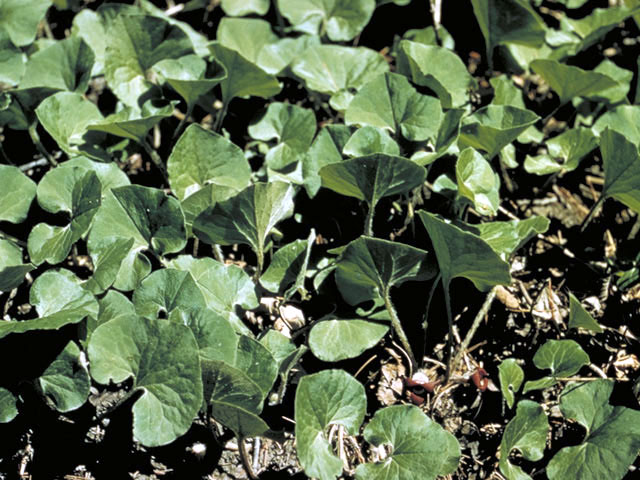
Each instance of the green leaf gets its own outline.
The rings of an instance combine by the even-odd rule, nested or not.
[[[435,275],[434,266],[426,251],[405,244],[364,236],[349,243],[339,259],[335,273],[336,283],[341,294],[348,303],[355,306],[363,302],[384,298],[389,292],[391,287],[398,286],[407,281],[428,280]]]
[[[81,37],[94,53],[95,61],[92,72],[93,75],[98,75],[103,73],[104,69],[104,61],[107,42],[107,37],[105,33],[105,26],[102,21],[100,14],[90,9],[83,9],[74,16],[72,30],[73,34]]]
[[[216,39],[219,44],[229,49],[236,51],[243,57],[250,62],[261,67],[260,62],[261,51],[264,47],[277,41],[278,37],[273,33],[269,22],[260,19],[250,18],[251,19],[223,17],[220,22],[217,30]]]
[[[599,379],[595,381],[578,384],[572,383],[566,386],[560,397],[560,408],[565,417],[576,421],[585,428],[587,434],[580,445],[562,448],[551,460],[546,468],[550,480],[568,479],[593,480],[604,478],[615,480],[622,479],[627,474],[629,466],[634,462],[640,449],[640,411],[621,406],[612,406],[608,401],[614,387],[613,382],[606,379]]]
[[[455,50],[455,40],[443,25],[439,25],[436,36],[436,29],[432,26],[419,29],[413,29],[407,30],[401,38],[422,44],[438,46],[440,44],[444,47],[450,50]],[[410,3],[410,0],[404,0],[406,4]],[[397,0],[393,3],[399,3]]]
[[[456,108],[461,107],[469,103],[469,90],[474,87],[476,83],[459,56],[446,48],[414,42],[407,40],[403,40],[399,43],[398,52],[398,72],[410,78],[413,83],[427,87],[434,91],[440,100],[443,108]]]
[[[24,74],[27,60],[27,55],[24,53],[12,43],[6,31],[0,29],[0,82],[12,86],[17,86]]]
[[[425,227],[431,239],[442,277],[443,284],[447,289],[451,280],[458,277],[470,279],[479,290],[485,291],[497,284],[508,285],[511,281],[509,266],[492,248],[487,242],[477,235],[467,232],[452,224],[446,222],[436,216],[422,210],[417,212]]]
[[[584,70],[578,67],[566,65],[554,60],[544,59],[538,59],[531,62],[530,67],[533,71],[541,76],[558,95],[560,99],[560,103],[563,104],[575,97],[588,96],[618,86],[617,82],[609,76],[593,71]]]
[[[523,132],[539,120],[538,116],[532,112],[507,105],[489,105],[478,110],[471,115],[463,119],[459,139],[460,148],[470,146],[476,149],[486,151],[490,159],[504,147],[513,141]]]
[[[19,286],[23,281],[26,274],[34,269],[34,266],[30,264],[23,264],[22,250],[16,245],[10,241],[6,240],[0,238],[0,292],[7,292]]]
[[[226,76],[224,69],[216,62],[208,63],[203,59],[196,55],[191,54],[180,57],[176,59],[168,59],[162,60],[154,65],[152,69],[157,73],[183,98],[187,105],[187,110],[192,109],[199,97],[205,94],[222,81]]]
[[[216,60],[224,66],[228,76],[221,83],[221,87],[223,103],[227,105],[233,98],[240,97],[257,96],[263,98],[268,98],[275,95],[280,92],[281,88],[276,77],[268,73],[261,68],[246,59],[239,53],[220,44],[212,44],[210,48]]]
[[[26,219],[31,204],[36,194],[36,184],[16,167],[5,165],[0,165],[0,176],[3,180],[3,187],[0,191],[0,221],[7,221],[13,223],[20,223]]]
[[[292,185],[282,182],[271,182],[269,183],[258,183],[247,188],[235,196],[210,208],[198,216],[193,225],[194,233],[205,242],[213,244],[231,245],[237,243],[249,244],[258,257],[258,268],[259,274],[263,264],[265,244],[267,237],[278,222],[291,215],[293,211],[293,198],[295,193]]]
[[[89,252],[96,262],[109,251],[109,247],[118,240],[134,238],[134,242],[119,270],[114,285],[118,289],[133,290],[151,270],[151,264],[142,252],[149,249],[159,255],[178,252],[183,249],[186,243],[186,234],[183,215],[178,201],[160,190],[136,185],[115,188],[104,197],[102,204],[95,216],[88,240]]]
[[[456,177],[459,195],[468,199],[474,206],[477,212],[483,215],[492,216],[496,215],[500,202],[499,194],[500,184],[500,179],[498,174],[494,172],[489,162],[478,152],[472,148],[467,148],[461,152],[456,164]]]
[[[99,326],[92,334],[88,349],[92,377],[100,384],[119,383],[132,377],[133,385],[131,392],[142,391],[142,395],[133,406],[133,431],[135,439],[147,447],[159,446],[169,444],[187,431],[191,425],[202,403],[203,388],[197,343],[191,330],[186,326],[163,320],[151,320],[132,316],[117,318]]]
[[[285,37],[266,45],[260,50],[260,54],[257,60],[259,66],[269,74],[277,75],[285,73],[294,61],[302,57],[305,51],[315,46],[320,45],[320,38],[314,35],[302,35],[295,38]]]
[[[95,56],[89,46],[79,37],[70,37],[56,43],[33,54],[26,65],[26,70],[20,88],[46,87],[54,89],[80,93],[84,93],[88,87]]]
[[[363,421],[366,409],[366,398],[364,386],[343,370],[325,370],[315,374],[304,376],[299,382],[296,392],[295,403],[295,433],[298,457],[307,476],[325,480],[334,480],[342,474],[343,465],[341,460],[333,454],[326,436],[326,429],[332,425],[341,425],[350,434],[355,435]]]
[[[304,185],[307,193],[310,198],[314,198],[321,186],[322,181],[318,172],[324,166],[333,163],[337,163],[343,161],[342,152],[344,147],[353,133],[353,129],[344,125],[327,125],[321,129],[303,160],[303,167]]]
[[[203,212],[208,208],[212,207],[217,203],[228,199],[236,195],[239,191],[234,188],[227,187],[210,183],[205,185],[194,193],[186,197],[180,204],[185,216],[185,223],[189,237],[192,236],[192,227],[193,223],[199,214]],[[194,184],[194,188],[198,187]]]
[[[36,36],[38,25],[45,15],[52,2],[51,0],[2,0],[0,3],[0,31],[4,30],[8,35],[14,45],[18,47],[26,46],[32,43]]]
[[[84,285],[86,289],[97,295],[102,293],[111,287],[116,280],[117,276],[123,262],[133,247],[134,242],[134,238],[118,238],[108,245],[98,253],[93,253],[92,258],[94,265],[94,272]]]
[[[17,404],[17,398],[8,390],[4,388],[0,387],[0,423],[7,423],[14,419],[18,415]]]
[[[371,234],[371,220],[375,207],[381,198],[406,192],[421,185],[424,181],[426,176],[425,169],[404,158],[383,154],[374,154],[324,166],[320,171],[323,186],[343,195],[353,197],[366,202],[369,208],[369,213],[365,229],[367,234]]]
[[[330,319],[316,322],[309,333],[309,346],[314,355],[321,360],[328,362],[334,362],[357,357],[377,344],[389,331],[389,325],[359,319]]]
[[[508,480],[531,480],[530,476],[519,467],[509,462],[509,455],[516,448],[526,460],[537,461],[543,458],[547,434],[549,427],[548,419],[540,405],[529,400],[523,400],[518,403],[516,415],[506,426],[500,446],[500,470]]]
[[[628,8],[624,6],[619,7],[597,8],[593,9],[590,14],[585,17],[579,19],[563,18],[562,24],[582,39],[576,48],[576,52],[587,48],[599,41],[603,36],[617,26],[627,18],[640,12],[640,7]]]
[[[557,136],[546,141],[546,145],[548,153],[534,157],[527,155],[524,165],[525,171],[538,175],[544,175],[561,172],[567,172],[575,170],[578,166],[581,160],[597,147],[598,142],[593,132],[589,129],[580,127],[563,132]]]
[[[106,42],[104,71],[107,82],[114,94],[128,107],[136,108],[143,103],[139,97],[146,95],[153,86],[147,79],[147,71],[159,61],[169,58],[178,58],[192,52],[192,45],[188,36],[178,27],[170,24],[162,19],[146,15],[119,15],[105,28]]]
[[[355,477],[358,480],[377,479],[400,480],[410,480],[416,478],[432,480],[439,476],[453,473],[457,468],[460,457],[460,448],[456,438],[422,412],[418,407],[410,405],[397,405],[378,410],[364,430],[364,438],[375,447],[388,446],[392,449],[389,456],[375,463],[365,463],[358,466]]]
[[[395,156],[400,156],[400,149],[398,145],[389,135],[386,130],[370,126],[367,126],[357,129],[344,147],[343,152],[346,155],[352,157],[360,157],[380,153]]]
[[[143,317],[151,319],[157,318],[162,314],[169,316],[176,310],[199,310],[205,308],[205,301],[203,296],[189,272],[182,271],[169,268],[164,268],[154,272],[142,281],[135,291],[133,297],[133,301],[137,314]]]
[[[63,163],[63,167],[74,167],[95,172],[100,182],[101,188],[103,198],[109,190],[114,188],[131,184],[125,172],[121,170],[116,162],[105,163],[91,160],[85,157],[76,157]]]
[[[293,296],[297,291],[301,291],[303,299],[307,290],[304,289],[304,282],[306,275],[310,253],[316,238],[315,230],[312,229],[307,240],[296,240],[278,249],[274,255],[268,268],[260,278],[260,284],[269,291],[283,296],[287,300]]]
[[[269,9],[270,1],[268,0],[221,0],[221,7],[226,15],[235,16],[245,16],[254,13],[261,16],[265,15]]]
[[[82,360],[80,348],[71,340],[57,357],[37,380],[41,392],[58,412],[68,412],[79,408],[84,404],[88,397],[90,389],[90,381],[88,371]]]
[[[492,66],[493,51],[496,46],[510,43],[538,48],[544,44],[546,25],[526,0],[471,0],[475,15],[484,38],[489,66]]]
[[[261,392],[261,402],[266,398],[272,387],[278,374],[279,366],[272,354],[266,347],[256,340],[246,335],[241,335],[238,344],[235,360],[234,367],[246,374],[259,388]]]
[[[604,184],[600,198],[613,197],[635,211],[640,213],[640,191],[638,187],[640,183],[640,160],[637,146],[625,138],[625,136],[613,130],[605,129],[600,136],[600,147],[604,169]]]
[[[224,137],[194,124],[189,126],[177,141],[167,162],[167,170],[172,190],[181,201],[208,185],[212,184],[214,188],[223,187],[237,191],[244,189],[250,184],[251,169],[240,148]]]
[[[307,89],[332,96],[329,101],[332,108],[341,112],[345,111],[353,98],[356,91],[371,80],[389,70],[389,66],[382,55],[375,51],[364,47],[350,47],[335,45],[317,45],[305,50],[291,65],[292,72],[304,81]]]
[[[546,217],[534,216],[524,220],[501,221],[487,222],[473,226],[478,231],[478,235],[503,259],[508,260],[514,253],[535,236],[546,232],[550,223]]]
[[[269,105],[265,114],[258,122],[251,124],[248,128],[248,133],[252,138],[264,141],[276,139],[276,145],[268,151],[265,158],[267,166],[276,170],[280,170],[300,160],[310,147],[316,130],[316,123],[314,111],[293,105],[278,102],[274,102]]]
[[[515,86],[512,79],[509,75],[503,74],[501,75],[490,79],[490,83],[494,90],[494,95],[491,103],[495,105],[510,105],[522,109],[526,109],[526,108],[523,98],[523,93],[521,89]]]
[[[415,163],[419,165],[425,166],[430,164],[445,154],[449,149],[459,138],[461,120],[465,112],[463,109],[451,109],[444,114],[435,139],[432,146],[431,151],[419,151],[412,155],[411,160]]]
[[[599,136],[608,128],[624,135],[625,139],[635,144],[636,146],[640,144],[640,106],[634,105],[620,105],[606,112],[597,120],[592,129],[596,135]]]
[[[592,71],[604,74],[617,82],[616,86],[599,92],[595,94],[587,96],[590,100],[599,101],[606,101],[613,104],[618,102],[625,101],[629,92],[630,86],[633,76],[633,72],[619,67],[614,63],[609,60],[605,59]]]
[[[254,309],[259,305],[255,290],[255,285],[244,271],[235,265],[224,265],[210,258],[196,259],[190,256],[183,255],[168,263],[169,267],[190,272],[205,299],[207,307],[228,320],[239,333],[250,333],[236,312],[238,306],[247,310]]]
[[[39,265],[45,261],[51,264],[61,263],[68,255],[73,244],[81,238],[88,230],[92,220],[101,204],[101,184],[96,174],[92,171],[77,167],[62,165],[46,173],[37,188],[38,202],[42,208],[52,213],[64,212],[69,215],[69,224],[63,227],[53,226],[44,223],[40,223],[33,228],[29,236],[28,243],[29,256],[34,264]]]
[[[44,99],[35,110],[39,121],[56,142],[61,149],[70,156],[81,155],[86,155],[96,159],[106,161],[110,160],[109,155],[97,146],[104,140],[104,133],[89,131],[89,126],[103,121],[103,117],[97,106],[78,93],[60,92]]]
[[[570,305],[570,310],[568,328],[574,328],[576,329],[581,328],[595,332],[600,333],[604,331],[602,327],[597,322],[585,309],[577,298],[571,293],[569,293]]]
[[[502,361],[498,368],[499,372],[500,389],[505,400],[509,408],[512,408],[515,402],[515,395],[519,390],[524,380],[524,372],[516,360],[512,358],[509,358]]]
[[[539,348],[533,358],[533,361],[536,367],[542,370],[547,369],[551,369],[551,375],[534,381],[527,381],[524,387],[523,394],[532,390],[543,389],[555,384],[557,378],[569,377],[577,373],[582,367],[590,362],[589,356],[584,351],[576,341],[572,340],[549,340]]]
[[[172,116],[177,101],[167,103],[161,100],[154,100],[152,99],[145,102],[140,108],[126,107],[111,115],[87,126],[88,130],[103,132],[120,137],[127,138],[137,142],[141,144],[145,144],[145,138],[150,130],[163,119]]]
[[[0,322],[0,339],[12,333],[22,333],[37,330],[56,330],[68,324],[77,323],[89,315],[96,315],[98,311],[98,304],[93,295],[82,288],[79,279],[68,270],[48,270],[38,277],[31,286],[29,301],[35,308],[39,316],[37,319],[21,321],[6,321]]]
[[[442,118],[442,112],[440,103],[436,98],[419,94],[406,78],[400,75],[392,73],[386,73],[376,77],[361,88],[349,105],[345,114],[345,121],[347,125],[369,125],[375,127],[387,129],[396,136],[400,134],[408,140],[415,141],[421,141],[436,138]]]
[[[278,0],[277,6],[281,13],[293,26],[296,31],[322,36],[326,33],[329,39],[335,42],[351,40],[359,34],[369,22],[375,8],[375,0]]]
[[[98,300],[99,308],[98,314],[87,317],[85,341],[83,343],[85,349],[94,330],[100,325],[121,316],[128,317],[135,315],[135,308],[129,299],[119,292],[111,289],[100,299]]]

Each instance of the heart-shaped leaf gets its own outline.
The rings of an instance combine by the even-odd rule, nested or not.
[[[303,160],[303,164],[302,168],[304,180],[304,186],[309,197],[314,198],[321,186],[322,181],[318,171],[324,166],[333,163],[337,163],[343,161],[342,152],[344,147],[353,133],[353,128],[342,125],[327,125],[321,129]]]
[[[306,474],[310,477],[315,477],[321,480],[334,480],[341,475],[343,467],[342,460],[332,453],[326,434],[326,429],[334,424],[343,427],[350,434],[355,435],[363,421],[366,409],[366,397],[363,385],[343,370],[325,370],[315,374],[304,376],[298,384],[295,400],[295,432],[298,458]]]
[[[12,43],[6,31],[0,29],[0,82],[12,87],[18,85],[24,74],[27,60],[27,55]]]
[[[142,279],[148,275],[152,265],[142,252],[149,249],[159,255],[181,251],[186,243],[186,234],[183,214],[176,199],[168,196],[161,190],[135,185],[115,188],[104,197],[102,204],[95,216],[88,240],[88,249],[95,261],[106,255],[110,246],[117,240],[134,238],[134,242],[121,265],[114,283],[117,288],[124,290],[133,290]]]
[[[270,182],[268,183],[258,183],[247,188],[235,196],[210,208],[198,216],[193,225],[194,233],[205,242],[212,244],[230,245],[236,243],[241,243],[250,245],[258,257],[258,275],[263,267],[265,242],[268,236],[277,223],[292,214],[293,206],[294,189],[291,185],[283,182]]]
[[[224,137],[218,134],[204,129],[198,125],[190,125],[177,141],[167,162],[167,170],[172,190],[181,201],[198,191],[206,185],[211,183],[214,187],[226,187],[238,192],[248,186],[250,181],[251,169],[240,148]]]
[[[212,44],[210,48],[216,60],[223,65],[227,73],[227,77],[221,81],[221,86],[223,102],[226,106],[233,98],[240,97],[257,96],[263,98],[268,98],[278,93],[282,89],[276,77],[268,73],[258,66],[246,59],[239,53],[220,44]]]
[[[16,167],[5,165],[0,165],[0,176],[3,180],[3,187],[0,191],[0,221],[7,221],[13,223],[20,223],[27,218],[28,211],[33,200],[36,195],[37,188],[36,184]]]
[[[236,51],[244,58],[253,64],[263,68],[260,61],[262,52],[265,47],[278,41],[278,38],[272,31],[270,23],[261,19],[251,18],[239,18],[223,17],[219,24],[216,35],[216,39],[219,44],[229,49]]]
[[[537,235],[546,232],[550,223],[548,219],[544,217],[535,216],[524,220],[501,221],[487,222],[473,226],[478,231],[478,235],[502,258],[507,260],[520,248],[532,238]]]
[[[568,377],[578,372],[582,367],[590,362],[589,356],[584,351],[576,341],[572,340],[549,340],[537,350],[533,358],[533,361],[536,367],[542,370],[547,369],[551,369],[551,375],[534,381],[527,381],[522,392],[526,393],[532,390],[543,389],[556,384],[556,378]]]
[[[88,348],[92,376],[98,383],[105,384],[112,382],[119,383],[131,378],[134,384],[130,394],[142,390],[142,396],[133,404],[133,432],[136,440],[147,446],[159,446],[168,444],[187,431],[202,404],[203,387],[197,343],[191,330],[186,326],[163,320],[151,320],[133,316],[117,318],[99,326],[92,334]]]
[[[608,197],[613,197],[635,211],[640,213],[640,192],[637,188],[640,184],[640,160],[637,146],[625,138],[625,136],[613,130],[606,129],[600,136],[600,146],[605,175],[604,184],[599,200],[601,202]]]
[[[626,139],[636,145],[640,145],[640,106],[636,105],[620,105],[606,112],[599,118],[594,125],[592,130],[599,136],[608,128],[623,134]]]
[[[335,42],[351,40],[359,34],[369,22],[375,8],[375,0],[278,0],[277,5],[282,15],[293,25],[295,30],[315,35],[327,35],[329,39]]]
[[[46,261],[51,264],[61,263],[67,256],[73,244],[81,238],[87,231],[101,203],[101,185],[96,174],[92,171],[78,167],[62,165],[46,173],[37,188],[38,202],[42,208],[52,213],[65,212],[69,214],[70,223],[66,227],[51,226],[45,223],[41,223],[35,226],[29,235],[28,244],[29,254],[33,263],[38,265]]]
[[[533,71],[541,76],[558,95],[560,99],[560,103],[563,104],[575,97],[587,96],[618,86],[617,82],[609,76],[593,71],[584,70],[578,67],[566,65],[554,60],[546,59],[538,59],[531,62],[530,67]]]
[[[621,406],[612,406],[608,401],[614,387],[613,381],[605,379],[599,379],[595,381],[579,384],[571,383],[566,386],[560,397],[560,408],[565,417],[576,421],[585,428],[587,434],[580,445],[562,448],[550,461],[546,470],[550,480],[593,480],[604,478],[619,480],[626,476],[629,467],[637,457],[640,446],[640,411]]]
[[[569,30],[576,34],[581,40],[579,44],[575,48],[575,53],[587,48],[594,44],[607,33],[629,17],[637,14],[640,10],[638,6],[629,7],[622,5],[617,7],[601,8],[596,8],[591,11],[589,15],[579,19],[563,18],[563,24],[567,26]]]
[[[199,310],[205,308],[205,300],[193,277],[187,272],[168,268],[164,268],[153,273],[143,280],[134,292],[133,299],[137,314],[146,318],[154,319],[162,314],[168,317],[176,310]]]
[[[475,86],[475,81],[458,55],[447,49],[439,46],[427,45],[402,39],[398,47],[398,71],[411,79],[413,83],[427,87],[434,91],[440,100],[443,108],[457,108],[466,105],[469,101],[469,90]]]
[[[386,130],[370,126],[366,126],[356,130],[344,147],[343,152],[346,155],[352,157],[359,157],[381,153],[393,156],[400,156],[400,149],[398,145],[389,135]]]
[[[388,446],[392,449],[390,455],[375,463],[365,463],[358,466],[355,477],[358,480],[372,479],[409,480],[417,477],[423,479],[434,479],[439,476],[453,473],[457,468],[460,457],[460,447],[455,437],[446,431],[422,412],[418,407],[410,405],[397,405],[378,410],[364,430],[364,438],[375,447]]]
[[[507,105],[489,105],[478,110],[471,115],[463,119],[459,139],[460,148],[469,146],[487,152],[489,158],[493,157],[539,119],[537,115],[532,112]]]
[[[521,400],[517,406],[516,415],[506,426],[500,446],[500,471],[510,480],[531,480],[530,476],[523,471],[520,467],[509,462],[509,455],[516,448],[526,460],[535,461],[542,459],[546,443],[546,439],[549,426],[547,417],[540,405],[529,400]]]
[[[512,43],[534,47],[539,47],[544,43],[545,35],[545,24],[539,16],[525,0],[472,0],[472,4],[475,15],[485,40],[488,62],[492,66],[493,51],[496,46]]]
[[[294,74],[302,79],[309,90],[331,95],[330,104],[337,111],[345,111],[353,98],[355,92],[372,79],[390,70],[388,64],[379,52],[363,47],[348,47],[336,45],[318,45],[307,49],[291,64],[291,69]]]
[[[111,21],[105,31],[107,39],[105,53],[105,63],[104,67],[105,77],[109,86],[116,96],[126,105],[135,109],[141,104],[140,97],[147,94],[153,86],[147,79],[147,72],[155,63],[168,58],[178,58],[192,52],[193,47],[189,38],[181,29],[159,18],[146,15],[120,15]]]
[[[57,411],[62,412],[68,412],[80,408],[85,402],[90,392],[90,380],[86,365],[82,362],[80,348],[71,340],[64,349],[37,380],[39,389]]]
[[[450,147],[458,140],[460,131],[461,120],[465,112],[463,109],[451,109],[444,114],[438,130],[437,135],[432,143],[432,148],[428,151],[419,151],[412,155],[411,160],[416,164],[424,166],[429,165],[442,156],[446,154]]]
[[[375,207],[381,198],[406,192],[423,184],[427,172],[423,168],[404,158],[381,154],[374,154],[324,166],[320,171],[323,186],[343,195],[353,197],[366,202],[369,210],[365,224],[365,231],[366,235],[372,235],[372,224]]]
[[[153,70],[159,74],[164,80],[168,84],[183,98],[187,105],[187,111],[190,112],[198,99],[200,97],[208,92],[225,78],[226,73],[222,67],[216,62],[207,63],[205,60],[196,55],[191,54],[174,59],[168,59],[162,60],[153,66]]]
[[[8,390],[4,388],[0,387],[0,423],[7,423],[14,419],[18,415],[17,404],[17,398]]]
[[[38,26],[52,2],[51,0],[4,0],[0,5],[0,31],[4,30],[8,35],[14,45],[20,47],[26,46],[32,43],[35,39]]]
[[[248,127],[248,133],[252,138],[263,141],[276,140],[276,144],[267,153],[265,158],[267,166],[275,170],[280,170],[300,160],[302,155],[306,153],[310,146],[316,131],[316,123],[314,111],[289,104],[274,102],[269,105],[264,116],[257,122]]]
[[[442,112],[440,103],[436,98],[419,94],[404,76],[392,73],[386,73],[378,76],[363,86],[355,96],[349,105],[345,113],[345,121],[347,125],[368,125],[388,130],[395,135],[401,134],[407,139],[413,141],[421,141],[436,138],[442,118]]]
[[[577,298],[571,293],[569,293],[570,305],[570,310],[568,328],[581,328],[595,332],[600,333],[604,331],[602,327],[597,322],[585,309]]]
[[[60,92],[44,99],[36,109],[36,113],[39,121],[45,129],[54,139],[62,150],[70,156],[81,155],[86,155],[99,160],[106,161],[110,160],[109,155],[97,145],[103,142],[104,136],[103,132],[89,131],[89,126],[103,121],[103,117],[96,105],[86,99],[80,93]]]
[[[567,172],[575,170],[583,158],[596,148],[598,143],[597,139],[591,130],[581,127],[574,129],[568,130],[553,138],[546,141],[545,145],[547,148],[548,153],[534,157],[527,155],[524,165],[525,171],[538,175],[544,175],[561,172]]]
[[[474,206],[477,212],[483,215],[491,216],[496,215],[500,201],[499,195],[500,181],[498,174],[494,172],[490,164],[482,155],[472,148],[466,148],[460,155],[456,164],[456,176],[458,188],[458,193],[469,200]]]
[[[303,298],[306,292],[304,289],[304,282],[312,246],[317,238],[313,228],[306,240],[297,240],[278,249],[273,257],[269,266],[260,279],[260,284],[268,290],[284,297],[286,301],[298,291],[301,291]]]
[[[95,57],[93,52],[87,44],[79,37],[69,37],[35,53],[29,58],[20,88],[45,87],[58,90],[63,90],[82,94],[87,90]]]
[[[349,243],[339,259],[336,270],[336,283],[344,299],[351,305],[357,305],[366,301],[382,299],[389,295],[391,287],[398,286],[407,281],[414,280],[428,280],[435,275],[434,266],[426,251],[405,244],[364,236]]]
[[[240,307],[248,310],[258,307],[258,301],[255,290],[255,285],[244,271],[235,265],[224,265],[210,258],[196,259],[190,256],[182,255],[169,263],[170,267],[189,272],[194,279],[205,300],[207,307],[222,316],[230,322],[238,332],[248,334],[249,331],[238,315],[236,310]]]
[[[66,325],[79,322],[89,315],[97,316],[98,310],[98,304],[93,295],[81,287],[80,281],[74,274],[67,270],[48,270],[38,277],[31,286],[29,301],[35,307],[39,317],[33,320],[0,322],[0,339],[12,333],[22,333],[37,330],[56,330]]]
[[[512,408],[515,402],[515,395],[519,390],[524,380],[524,372],[516,360],[512,358],[509,358],[502,361],[498,368],[499,372],[499,377],[501,392],[509,408]]]
[[[34,269],[34,266],[30,264],[23,264],[22,250],[16,245],[10,241],[6,240],[0,238],[0,292],[7,292],[19,286],[23,281],[26,274]]]
[[[309,335],[309,347],[316,357],[327,362],[335,362],[356,357],[377,344],[389,331],[389,326],[384,324],[360,319],[329,319],[316,322]]]

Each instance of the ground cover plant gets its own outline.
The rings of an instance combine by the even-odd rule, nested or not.
[[[639,2],[596,0],[218,0],[110,2],[81,0],[0,0],[0,439],[0,478],[150,478],[484,479],[632,479],[638,475],[640,443],[640,364],[638,357],[640,290],[640,183]]]

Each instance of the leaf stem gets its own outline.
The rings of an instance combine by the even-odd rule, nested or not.
[[[446,373],[445,378],[445,384],[449,379],[451,374],[452,366],[452,358],[453,336],[453,321],[451,307],[450,294],[449,289],[449,285],[443,283],[443,287],[448,326],[447,349]]]
[[[497,287],[493,287],[487,296],[482,306],[478,312],[468,332],[460,346],[458,351],[453,360],[451,370],[455,370],[463,355],[480,325],[482,321],[489,311],[497,292]]]
[[[37,121],[31,124],[28,128],[28,132],[31,139],[34,144],[38,150],[49,163],[54,167],[58,165],[57,161],[52,157],[42,144],[39,136],[37,132]]]
[[[187,108],[186,112],[184,116],[180,121],[176,129],[173,134],[172,139],[173,140],[174,140],[178,137],[182,130],[186,122],[193,112],[194,106],[194,105],[189,104]]]
[[[142,139],[141,143],[144,149],[151,159],[152,161],[160,171],[167,186],[169,185],[169,182],[167,172],[164,163],[155,149],[153,149],[146,139]]]
[[[255,480],[259,480],[255,473],[251,464],[244,440],[246,440],[242,437],[238,436],[238,448],[243,465],[246,472],[250,479]]]
[[[370,204],[367,204],[368,210],[365,221],[365,235],[369,236],[373,236],[373,231],[372,229],[374,212],[375,210],[375,206]]]
[[[218,113],[216,117],[215,122],[213,126],[213,131],[219,133],[223,120],[226,115],[228,107],[228,102],[224,102],[222,107]]]
[[[213,252],[216,259],[218,261],[224,265],[224,257],[221,250],[220,246],[217,244],[213,244],[212,247]]]
[[[605,195],[601,194],[590,210],[588,214],[585,218],[580,227],[580,232],[584,232],[588,226],[595,216],[597,211],[605,199]]]
[[[27,242],[25,242],[15,237],[0,231],[0,239],[2,239],[10,241],[19,245],[26,248],[27,246]]]
[[[386,309],[390,316],[393,328],[408,356],[411,362],[411,368],[415,371],[417,368],[417,363],[407,336],[403,329],[399,318],[391,301],[389,290],[387,289],[384,293],[383,297]]]
[[[433,297],[434,297],[435,291],[441,279],[441,273],[439,272],[432,285],[430,289],[426,306],[423,318],[422,329],[423,327],[423,350],[426,351],[427,334],[428,322],[429,313]]]

